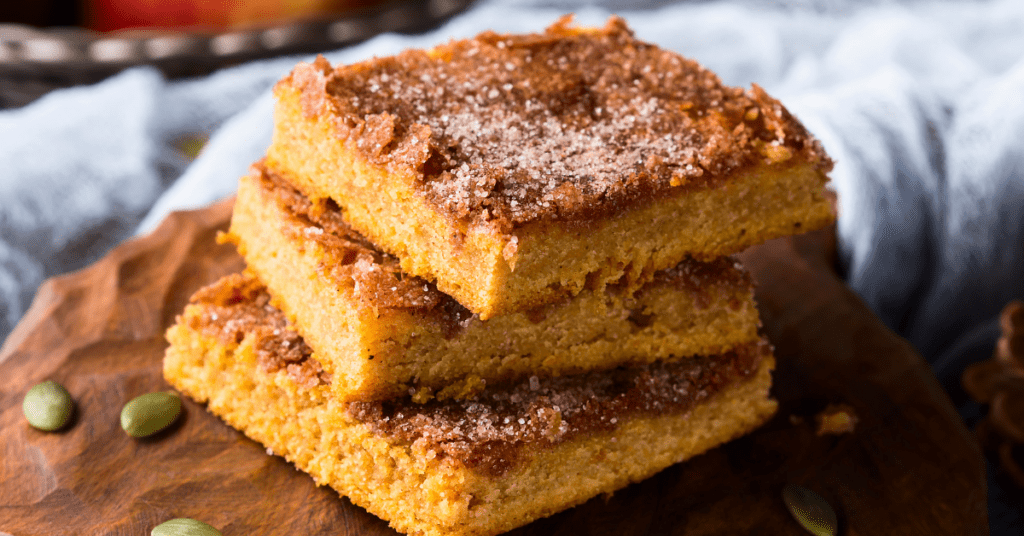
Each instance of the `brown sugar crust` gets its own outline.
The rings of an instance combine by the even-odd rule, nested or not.
[[[755,84],[750,90],[723,85],[717,76],[694,61],[636,39],[623,20],[613,16],[602,29],[574,29],[566,16],[541,34],[507,35],[485,32],[473,39],[452,42],[429,51],[409,50],[398,55],[334,68],[321,57],[312,64],[300,64],[281,84],[298,88],[306,117],[332,116],[338,138],[351,141],[364,158],[393,172],[414,178],[414,187],[449,220],[492,226],[504,234],[524,224],[539,221],[582,221],[599,219],[650,199],[720,184],[737,171],[763,165],[783,167],[802,161],[824,174],[833,166],[819,144],[784,107]]]
[[[202,288],[191,297],[190,303],[197,306],[189,309],[177,320],[192,330],[231,346],[238,345],[249,333],[255,336],[257,363],[267,374],[284,370],[298,385],[308,388],[330,383],[331,375],[324,371],[320,363],[311,356],[312,351],[299,334],[290,327],[284,315],[270,304],[271,298],[262,284],[255,278],[242,274],[227,276],[225,281]]]
[[[437,320],[446,324],[453,335],[464,321],[472,316],[471,312],[449,296],[439,291],[433,283],[403,273],[396,257],[379,250],[344,221],[341,212],[333,201],[325,200],[315,203],[281,176],[268,170],[261,161],[252,166],[251,174],[259,179],[262,190],[292,217],[286,230],[293,238],[313,241],[321,245],[326,254],[320,265],[321,272],[344,287],[350,287],[354,296],[363,306],[378,309],[400,309],[434,314]]]
[[[378,309],[399,309],[432,312],[449,325],[453,334],[473,314],[451,297],[439,291],[434,284],[421,278],[404,274],[396,258],[377,249],[344,221],[340,210],[330,199],[314,203],[280,174],[271,170],[261,161],[251,167],[251,174],[258,179],[262,189],[293,217],[288,231],[294,238],[318,242],[328,254],[321,264],[321,270],[339,284],[352,287],[354,295],[367,307]],[[738,287],[750,286],[750,277],[734,257],[723,257],[710,262],[699,262],[688,259],[672,268],[657,272],[651,281],[655,284],[671,284],[696,296],[698,303],[710,301],[707,290],[712,285]],[[540,307],[531,312],[541,320],[547,307]],[[614,284],[609,289],[612,293],[618,290]]]
[[[416,405],[406,398],[384,401],[351,403],[350,414],[379,434],[391,436],[456,459],[465,466],[500,475],[514,465],[523,444],[549,446],[583,435],[613,430],[619,421],[630,415],[683,413],[719,391],[725,386],[752,375],[764,357],[770,354],[770,344],[762,340],[716,356],[704,356],[668,363],[664,362],[579,375],[539,379],[535,377],[517,384],[489,388],[472,399]]]
[[[375,433],[425,451],[433,451],[457,464],[489,474],[500,475],[515,465],[524,444],[551,446],[580,436],[613,430],[618,422],[635,415],[684,413],[729,385],[753,375],[763,359],[771,354],[770,345],[763,339],[715,356],[701,356],[668,363],[662,362],[568,376],[548,378],[532,377],[524,381],[491,386],[470,399],[416,403],[408,396],[385,401],[347,403],[348,415]],[[193,331],[219,341],[228,348],[235,348],[249,335],[256,350],[256,362],[265,373],[285,372],[300,386],[308,390],[331,382],[304,341],[290,326],[282,313],[273,307],[264,286],[251,276],[239,274],[198,291],[178,323]]]

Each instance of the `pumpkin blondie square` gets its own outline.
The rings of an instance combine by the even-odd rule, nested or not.
[[[344,222],[337,208],[317,207],[281,176],[258,162],[240,182],[228,239],[236,243],[251,272],[269,288],[270,295],[315,352],[324,369],[336,378],[334,396],[343,401],[384,399],[414,391],[420,400],[434,396],[463,398],[491,383],[540,376],[575,374],[590,370],[715,354],[758,340],[759,319],[751,279],[734,258],[721,258],[707,264],[689,260],[655,274],[652,280],[630,293],[620,285],[605,286],[526,311],[501,315],[484,321],[425,280],[403,274],[396,259],[376,249]]]
[[[237,274],[198,292],[166,335],[170,343],[163,365],[167,381],[234,427],[312,476],[319,485],[328,485],[405,534],[427,536],[487,536],[504,532],[648,477],[665,468],[746,433],[769,419],[777,405],[768,396],[773,358],[767,344],[759,340],[720,354],[555,378],[531,378],[521,382],[489,386],[470,399],[415,403],[407,396],[385,401],[344,403],[334,396],[330,384],[338,379],[324,373],[311,350],[270,303],[270,297],[257,280]]]
[[[317,203],[335,201],[346,222],[370,241],[399,259],[403,271],[431,282],[483,319],[528,309],[614,283],[633,290],[689,257],[708,261],[769,239],[823,227],[835,219],[824,190],[832,164],[815,138],[777,101],[756,85],[748,90],[724,85],[717,76],[692,60],[637,39],[620,18],[612,17],[603,28],[577,28],[565,17],[541,34],[504,35],[486,31],[475,38],[350,65],[331,66],[324,58],[299,66],[276,85],[275,127],[266,162]]]

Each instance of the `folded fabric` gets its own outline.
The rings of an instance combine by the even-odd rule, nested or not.
[[[822,13],[720,3],[669,6],[624,13],[640,37],[699,59],[733,84],[759,83],[778,96],[822,141],[837,162],[832,181],[842,200],[839,227],[842,264],[850,284],[891,328],[907,337],[931,361],[950,361],[944,352],[957,346],[958,339],[991,322],[1007,300],[1024,295],[1024,249],[1021,245],[1024,153],[1018,142],[1024,129],[1024,106],[1018,99],[1024,83],[1024,5],[1006,0],[979,4],[918,3],[854,8]],[[284,58],[239,66],[196,81],[168,82],[152,69],[134,69],[94,86],[58,91],[25,108],[0,113],[0,158],[6,165],[0,200],[0,337],[9,333],[43,278],[83,267],[133,232],[151,231],[170,210],[199,207],[232,193],[236,179],[264,150],[270,137],[270,85],[301,58]],[[385,35],[348,49],[328,54],[331,62],[345,62],[473,34],[485,28],[507,31],[536,31],[562,11],[518,1],[519,6],[487,1],[435,31],[416,36]],[[191,165],[178,146],[178,141],[214,134]],[[609,14],[604,8],[588,7],[579,11],[580,23],[600,23]]]

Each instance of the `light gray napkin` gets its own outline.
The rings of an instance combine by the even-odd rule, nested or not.
[[[839,227],[843,265],[850,284],[891,328],[907,337],[931,362],[957,362],[955,353],[992,339],[994,317],[1007,299],[1024,296],[1022,231],[1024,222],[1024,54],[1024,2],[1009,0],[965,4],[948,2],[862,3],[795,1],[786,8],[771,8],[768,1],[663,5],[652,9],[621,12],[640,37],[698,59],[731,84],[759,83],[784,102],[821,140],[837,162],[832,181],[842,200]],[[168,83],[152,70],[134,69],[92,87],[59,91],[23,109],[0,113],[0,296],[0,337],[7,333],[21,315],[42,278],[86,265],[133,231],[149,232],[170,210],[199,207],[232,193],[237,179],[264,151],[270,137],[271,105],[269,86],[299,60],[289,57],[232,68],[200,80]],[[524,0],[510,3],[483,2],[433,32],[416,36],[385,35],[327,56],[334,62],[347,62],[472,35],[486,28],[515,32],[540,30],[565,10],[565,4]],[[213,134],[198,158],[189,165],[174,142],[185,136]],[[610,13],[606,7],[577,8],[579,23],[600,25]]]

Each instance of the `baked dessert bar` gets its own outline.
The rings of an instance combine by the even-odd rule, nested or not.
[[[421,278],[403,275],[395,258],[380,252],[344,223],[338,210],[314,205],[280,176],[258,163],[240,182],[229,238],[237,244],[249,267],[312,348],[323,367],[336,378],[334,396],[344,401],[382,399],[414,391],[419,401],[428,397],[465,397],[489,383],[533,376],[552,376],[702,354],[716,354],[740,344],[756,341],[759,324],[751,279],[733,258],[722,258],[706,264],[688,260],[657,275],[632,294],[612,285],[522,312],[503,315],[483,321]]]
[[[167,381],[236,428],[311,475],[319,485],[328,485],[406,534],[427,536],[494,535],[575,505],[598,494],[611,492],[752,430],[772,416],[777,404],[767,397],[773,360],[767,343],[753,342],[725,354],[559,378],[533,379],[517,384],[490,387],[471,400],[434,401],[420,406],[406,397],[390,401],[344,403],[334,397],[329,382],[306,344],[289,327],[283,315],[268,305],[269,296],[243,283],[240,275],[198,292],[166,336],[170,342],[163,368]]]
[[[614,282],[637,287],[688,256],[707,261],[769,239],[823,227],[835,219],[823,188],[832,165],[819,143],[780,103],[755,85],[750,90],[723,85],[716,75],[691,60],[636,39],[622,20],[613,16],[603,28],[575,28],[566,17],[541,34],[507,35],[485,32],[476,38],[334,68],[324,58],[299,66],[276,85],[275,128],[266,159],[272,168],[287,174],[306,195],[316,200],[333,199],[342,209],[345,220],[370,241],[400,259],[402,270],[430,281],[482,318],[524,310]]]

